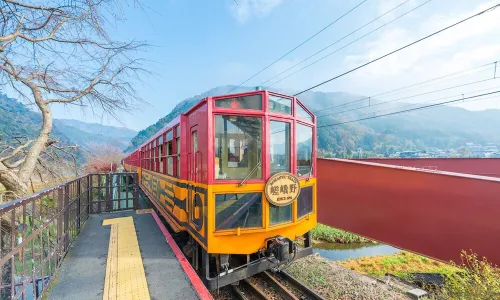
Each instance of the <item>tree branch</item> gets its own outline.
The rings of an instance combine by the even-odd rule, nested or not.
[[[16,148],[7,156],[2,158],[0,156],[0,162],[5,162],[5,161],[15,157],[19,152],[30,145],[33,141],[34,140],[28,140],[27,142],[21,145]]]

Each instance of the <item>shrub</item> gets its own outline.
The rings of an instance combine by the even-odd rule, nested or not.
[[[500,299],[500,270],[487,261],[486,257],[480,258],[474,253],[469,254],[465,251],[462,251],[461,256],[461,264],[457,266],[455,263],[454,265],[461,268],[461,271],[446,275],[446,281],[440,292],[440,298],[449,299],[465,300],[466,299],[483,299],[487,300],[492,299]]]
[[[335,243],[354,243],[371,242],[370,240],[360,236],[341,230],[331,227],[318,223],[316,227],[312,229],[311,233],[313,239],[320,241]]]

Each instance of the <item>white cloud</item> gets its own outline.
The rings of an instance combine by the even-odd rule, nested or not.
[[[231,5],[231,10],[232,14],[239,22],[244,23],[250,18],[254,16],[263,16],[269,13],[283,2],[283,0],[235,0]]]
[[[482,57],[492,58],[496,54],[498,54],[496,45],[500,45],[500,39],[496,33],[500,24],[500,9],[497,10],[478,17],[448,30],[388,57],[364,70],[372,75],[384,75],[401,73],[420,67],[419,64],[429,62],[435,63],[436,59],[446,62],[451,58],[460,58],[456,63],[467,65],[469,60],[477,60],[477,51],[470,50],[482,46],[483,50]],[[347,56],[345,62],[351,65],[357,65],[372,60],[431,33],[454,23],[488,7],[493,3],[481,4],[474,12],[463,13],[452,15],[434,15],[425,20],[416,28],[395,28],[384,30],[376,40],[366,43],[364,48],[366,52],[360,55]],[[489,44],[486,48],[483,44]],[[489,49],[489,53],[483,53]]]
[[[497,33],[500,26],[500,8],[473,19],[370,65],[315,89],[325,91],[343,91],[366,96],[374,95],[441,76],[500,60],[500,37]],[[486,0],[470,2],[463,6],[454,6],[433,2],[436,6],[426,6],[420,9],[372,35],[333,55],[310,68],[302,71],[271,87],[288,88],[301,90],[312,86],[372,60],[496,4],[499,0],[493,1]],[[387,100],[442,89],[493,77],[493,65],[489,65],[487,69],[476,70],[472,73],[424,87],[419,87],[393,97],[385,96],[378,100]],[[500,63],[496,74],[499,79],[447,90],[440,93],[434,93],[413,99],[408,102],[434,102],[441,98],[463,94],[468,95],[472,92],[500,86]],[[270,78],[293,65],[305,57],[299,56],[281,60],[262,75],[263,80]],[[459,105],[473,108],[500,107],[499,98]],[[390,0],[376,9],[381,13],[385,12],[403,1]],[[397,16],[422,2],[413,0],[397,11]],[[306,64],[302,65],[278,77],[278,79],[290,74]],[[359,36],[379,26],[374,24],[374,28],[366,28]],[[346,44],[358,37],[356,36],[343,44]]]

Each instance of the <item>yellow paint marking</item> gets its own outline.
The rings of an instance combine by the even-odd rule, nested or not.
[[[110,241],[109,245],[103,300],[112,300],[133,299],[135,300],[150,299],[148,287],[141,256],[138,241],[132,216],[120,218],[108,219],[103,221],[102,226],[111,225]]]
[[[137,212],[135,213],[140,214],[148,214],[149,212],[149,215],[152,211],[152,209],[139,209],[135,211]]]

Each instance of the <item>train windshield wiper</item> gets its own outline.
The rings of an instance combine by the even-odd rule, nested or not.
[[[238,185],[238,187],[241,187],[251,176],[258,168],[258,166],[259,168],[261,164],[260,160],[256,165],[247,175]]]

